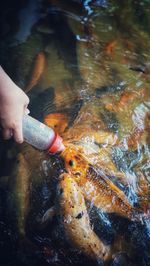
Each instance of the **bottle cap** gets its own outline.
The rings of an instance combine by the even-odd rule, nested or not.
[[[52,144],[48,149],[48,152],[53,153],[59,152],[63,150],[64,149],[64,145],[62,143],[62,138],[57,134],[56,133],[55,138]]]

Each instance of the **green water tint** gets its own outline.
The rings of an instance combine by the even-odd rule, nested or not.
[[[55,113],[67,114],[68,120],[68,125],[62,137],[77,148],[81,146],[84,154],[91,167],[99,170],[119,188],[124,192],[132,206],[139,208],[143,215],[140,221],[130,221],[119,216],[105,212],[95,206],[92,201],[85,201],[92,228],[105,245],[120,245],[120,253],[114,253],[114,258],[110,260],[109,265],[131,265],[147,266],[149,262],[150,241],[149,236],[150,229],[149,220],[149,202],[150,198],[149,184],[150,180],[149,131],[150,94],[149,85],[150,80],[149,63],[150,56],[149,31],[149,14],[148,1],[125,1],[118,3],[114,1],[82,1],[85,5],[81,5],[80,1],[64,1],[54,0],[41,2],[39,12],[40,16],[35,22],[24,40],[15,40],[19,29],[19,25],[5,35],[1,46],[4,51],[1,60],[8,73],[18,85],[25,89],[32,75],[35,59],[39,52],[43,52],[45,56],[45,65],[42,73],[29,93],[31,100],[30,108],[33,115],[41,121],[46,114]],[[2,233],[2,248],[11,258],[3,258],[2,265],[17,265],[18,261],[24,265],[61,265],[99,265],[97,261],[86,256],[82,248],[74,248],[75,237],[71,242],[64,229],[61,214],[56,211],[62,202],[60,191],[60,175],[64,169],[64,162],[60,156],[49,156],[38,151],[27,145],[17,146],[7,147],[5,158],[1,157],[13,165],[8,178],[2,177],[0,181],[1,199],[0,212],[2,219],[0,226]],[[16,249],[12,248],[9,255],[7,250],[8,242],[12,243]],[[16,16],[26,6],[16,10]],[[69,164],[74,164],[73,159]],[[71,200],[75,200],[73,194]],[[6,207],[2,207],[4,201]],[[18,259],[14,260],[14,254]]]

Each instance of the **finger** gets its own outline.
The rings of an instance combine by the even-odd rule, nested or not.
[[[25,110],[25,114],[27,114],[27,116],[30,112],[30,111],[27,107]]]
[[[28,96],[26,95],[27,96],[26,99],[25,105],[24,107],[26,110],[27,106],[28,108],[29,102],[30,101]]]
[[[19,121],[21,122],[17,124],[13,130],[13,134],[14,138],[17,143],[23,143],[23,138],[22,125],[22,121]]]
[[[3,129],[3,136],[5,140],[9,140],[12,136],[12,130],[10,129]]]

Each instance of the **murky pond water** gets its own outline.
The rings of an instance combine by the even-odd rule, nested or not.
[[[150,254],[150,104],[150,44],[149,40],[150,20],[149,0],[137,1],[130,0],[124,1],[95,0],[91,1],[70,0],[37,0],[17,1],[12,2],[6,1],[1,17],[2,25],[0,51],[1,64],[10,76],[30,97],[30,107],[31,115],[53,127],[63,138],[66,149],[61,154],[52,155],[36,150],[27,144],[18,146],[11,142],[0,142],[0,251],[0,265],[4,266],[29,265],[51,265],[55,266],[84,265],[130,265],[149,266]]]

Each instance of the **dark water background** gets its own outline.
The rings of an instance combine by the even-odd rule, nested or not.
[[[43,52],[46,59],[46,65],[40,78],[29,92],[31,115],[43,122],[44,115],[57,112],[66,113],[70,119],[70,127],[78,115],[81,107],[85,106],[84,112],[90,115],[94,119],[99,114],[101,118],[101,125],[105,124],[110,132],[116,133],[124,145],[122,149],[115,147],[113,159],[118,169],[127,175],[127,186],[113,179],[124,192],[132,205],[137,206],[142,202],[146,219],[142,219],[141,223],[134,223],[110,217],[103,213],[91,214],[95,217],[100,217],[101,222],[94,220],[97,232],[107,243],[111,243],[115,233],[124,237],[131,250],[131,257],[125,253],[118,253],[109,264],[113,266],[133,265],[142,266],[148,266],[150,259],[149,187],[150,177],[149,128],[150,100],[150,43],[149,39],[150,25],[150,0],[140,1],[131,0],[125,1],[110,1],[106,0],[84,1],[77,0],[67,1],[18,0],[1,2],[0,16],[1,33],[0,58],[3,68],[20,87],[25,90],[31,76],[37,54]],[[42,231],[37,229],[38,217],[48,209],[49,202],[55,193],[56,185],[54,181],[52,192],[49,191],[49,180],[44,171],[39,167],[36,172],[33,165],[32,183],[30,188],[31,194],[31,205],[25,227],[26,236],[23,240],[20,236],[20,229],[17,225],[18,214],[16,205],[12,203],[16,196],[16,188],[8,186],[16,160],[18,149],[12,141],[4,142],[0,138],[0,266],[32,265],[39,266],[53,265],[57,266],[68,265],[103,265],[102,262],[93,262],[78,251],[73,249],[63,237],[64,233],[57,226],[58,221],[54,222]],[[57,156],[51,156],[48,163],[55,166],[50,176],[57,178],[62,166],[60,160]],[[140,179],[141,174],[146,184],[146,193],[139,198],[137,192],[140,186],[136,179]],[[145,133],[129,148],[127,144],[129,138],[136,139],[136,129]],[[37,172],[44,172],[44,181],[37,183]],[[26,150],[30,152],[30,148],[22,147],[22,153]],[[29,158],[33,164],[36,158]],[[87,125],[83,121],[83,127]],[[83,118],[79,116],[79,120]]]

